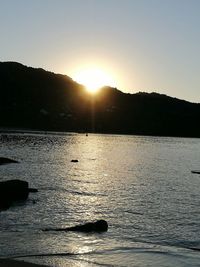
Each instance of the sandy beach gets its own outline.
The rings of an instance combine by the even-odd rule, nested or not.
[[[1,259],[0,262],[0,267],[45,267],[45,265],[41,265],[27,262],[23,261],[14,260],[6,259]]]

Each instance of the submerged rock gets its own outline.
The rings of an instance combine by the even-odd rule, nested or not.
[[[196,170],[192,170],[191,173],[196,174],[200,174],[200,173],[199,169],[198,171]]]
[[[76,159],[72,159],[71,162],[75,163],[80,162]]]
[[[45,229],[42,231],[73,231],[89,233],[90,232],[98,232],[98,233],[102,232],[106,232],[108,229],[108,223],[104,220],[99,220],[95,222],[84,223],[86,224],[78,225],[73,227],[63,228],[51,228]]]
[[[29,188],[29,192],[34,193],[38,192],[38,189],[33,188]]]
[[[108,230],[108,223],[104,220],[97,220],[99,221],[86,223],[85,224],[67,228],[67,231],[71,231],[86,232],[104,232]]]
[[[18,161],[11,159],[3,157],[0,157],[0,165],[4,164],[13,163],[18,163]]]

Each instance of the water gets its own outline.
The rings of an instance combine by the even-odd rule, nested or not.
[[[12,258],[62,267],[128,266],[138,267],[155,266],[200,266],[200,252],[190,248],[200,248],[200,175],[192,174],[191,170],[200,168],[200,139],[103,135],[92,134],[87,137],[82,134],[71,134],[13,133],[6,136],[0,135],[0,156],[9,157],[19,161],[19,164],[0,165],[0,180],[17,179],[27,180],[31,187],[38,188],[39,192],[35,194],[31,193],[27,201],[0,213],[0,258]],[[43,228],[62,228],[97,219],[104,219],[108,221],[109,227],[108,232],[101,234],[88,234],[68,232],[42,232]],[[71,159],[78,159],[79,163],[72,163]]]

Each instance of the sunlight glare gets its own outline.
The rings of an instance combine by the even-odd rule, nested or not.
[[[106,86],[114,86],[114,81],[112,78],[112,76],[100,69],[96,68],[87,68],[89,69],[84,69],[77,72],[73,77],[75,81],[85,86],[87,90],[88,91],[92,93],[96,93],[101,87]]]

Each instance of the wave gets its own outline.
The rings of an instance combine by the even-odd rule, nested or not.
[[[89,260],[87,257],[86,259],[82,258],[77,258],[77,256],[91,255],[92,253],[93,255],[102,254],[102,256],[104,252],[88,251],[90,252],[78,253],[45,253],[20,255],[10,256],[11,257],[1,258],[2,259],[17,259],[37,257],[69,257],[74,260],[77,261],[86,262],[90,264],[94,264],[98,266],[111,267],[125,267],[124,265],[104,263],[101,263],[94,260]]]
[[[65,193],[65,192],[71,194],[86,196],[99,196],[97,197],[101,196],[99,197],[107,196],[106,194],[98,193],[100,192],[96,193],[88,192],[78,191],[61,188],[49,187],[42,187],[41,186],[40,191],[53,191]]]
[[[123,256],[118,258],[121,259],[126,255],[127,259],[129,258],[130,263],[134,261],[134,255],[142,254],[146,255],[151,254],[154,258],[154,255],[158,255],[169,257],[170,261],[174,261],[177,257],[181,261],[188,262],[189,251],[187,254],[187,250],[200,251],[200,249],[193,247],[184,247],[168,246],[151,243],[142,243],[136,242],[134,246],[114,246],[113,248],[109,248],[101,250],[94,250],[83,252],[76,253],[72,252],[47,253],[39,253],[15,255],[5,257],[0,259],[15,259],[47,257],[66,257],[65,261],[70,260],[82,262],[85,262],[89,264],[93,264],[92,266],[119,267],[125,267],[124,262],[115,262],[117,261],[112,262],[112,260],[117,258],[120,254]],[[199,256],[195,256],[196,260],[200,257]],[[108,262],[110,256],[111,261]],[[194,260],[194,253],[193,256]],[[200,254],[195,254],[196,255]]]

